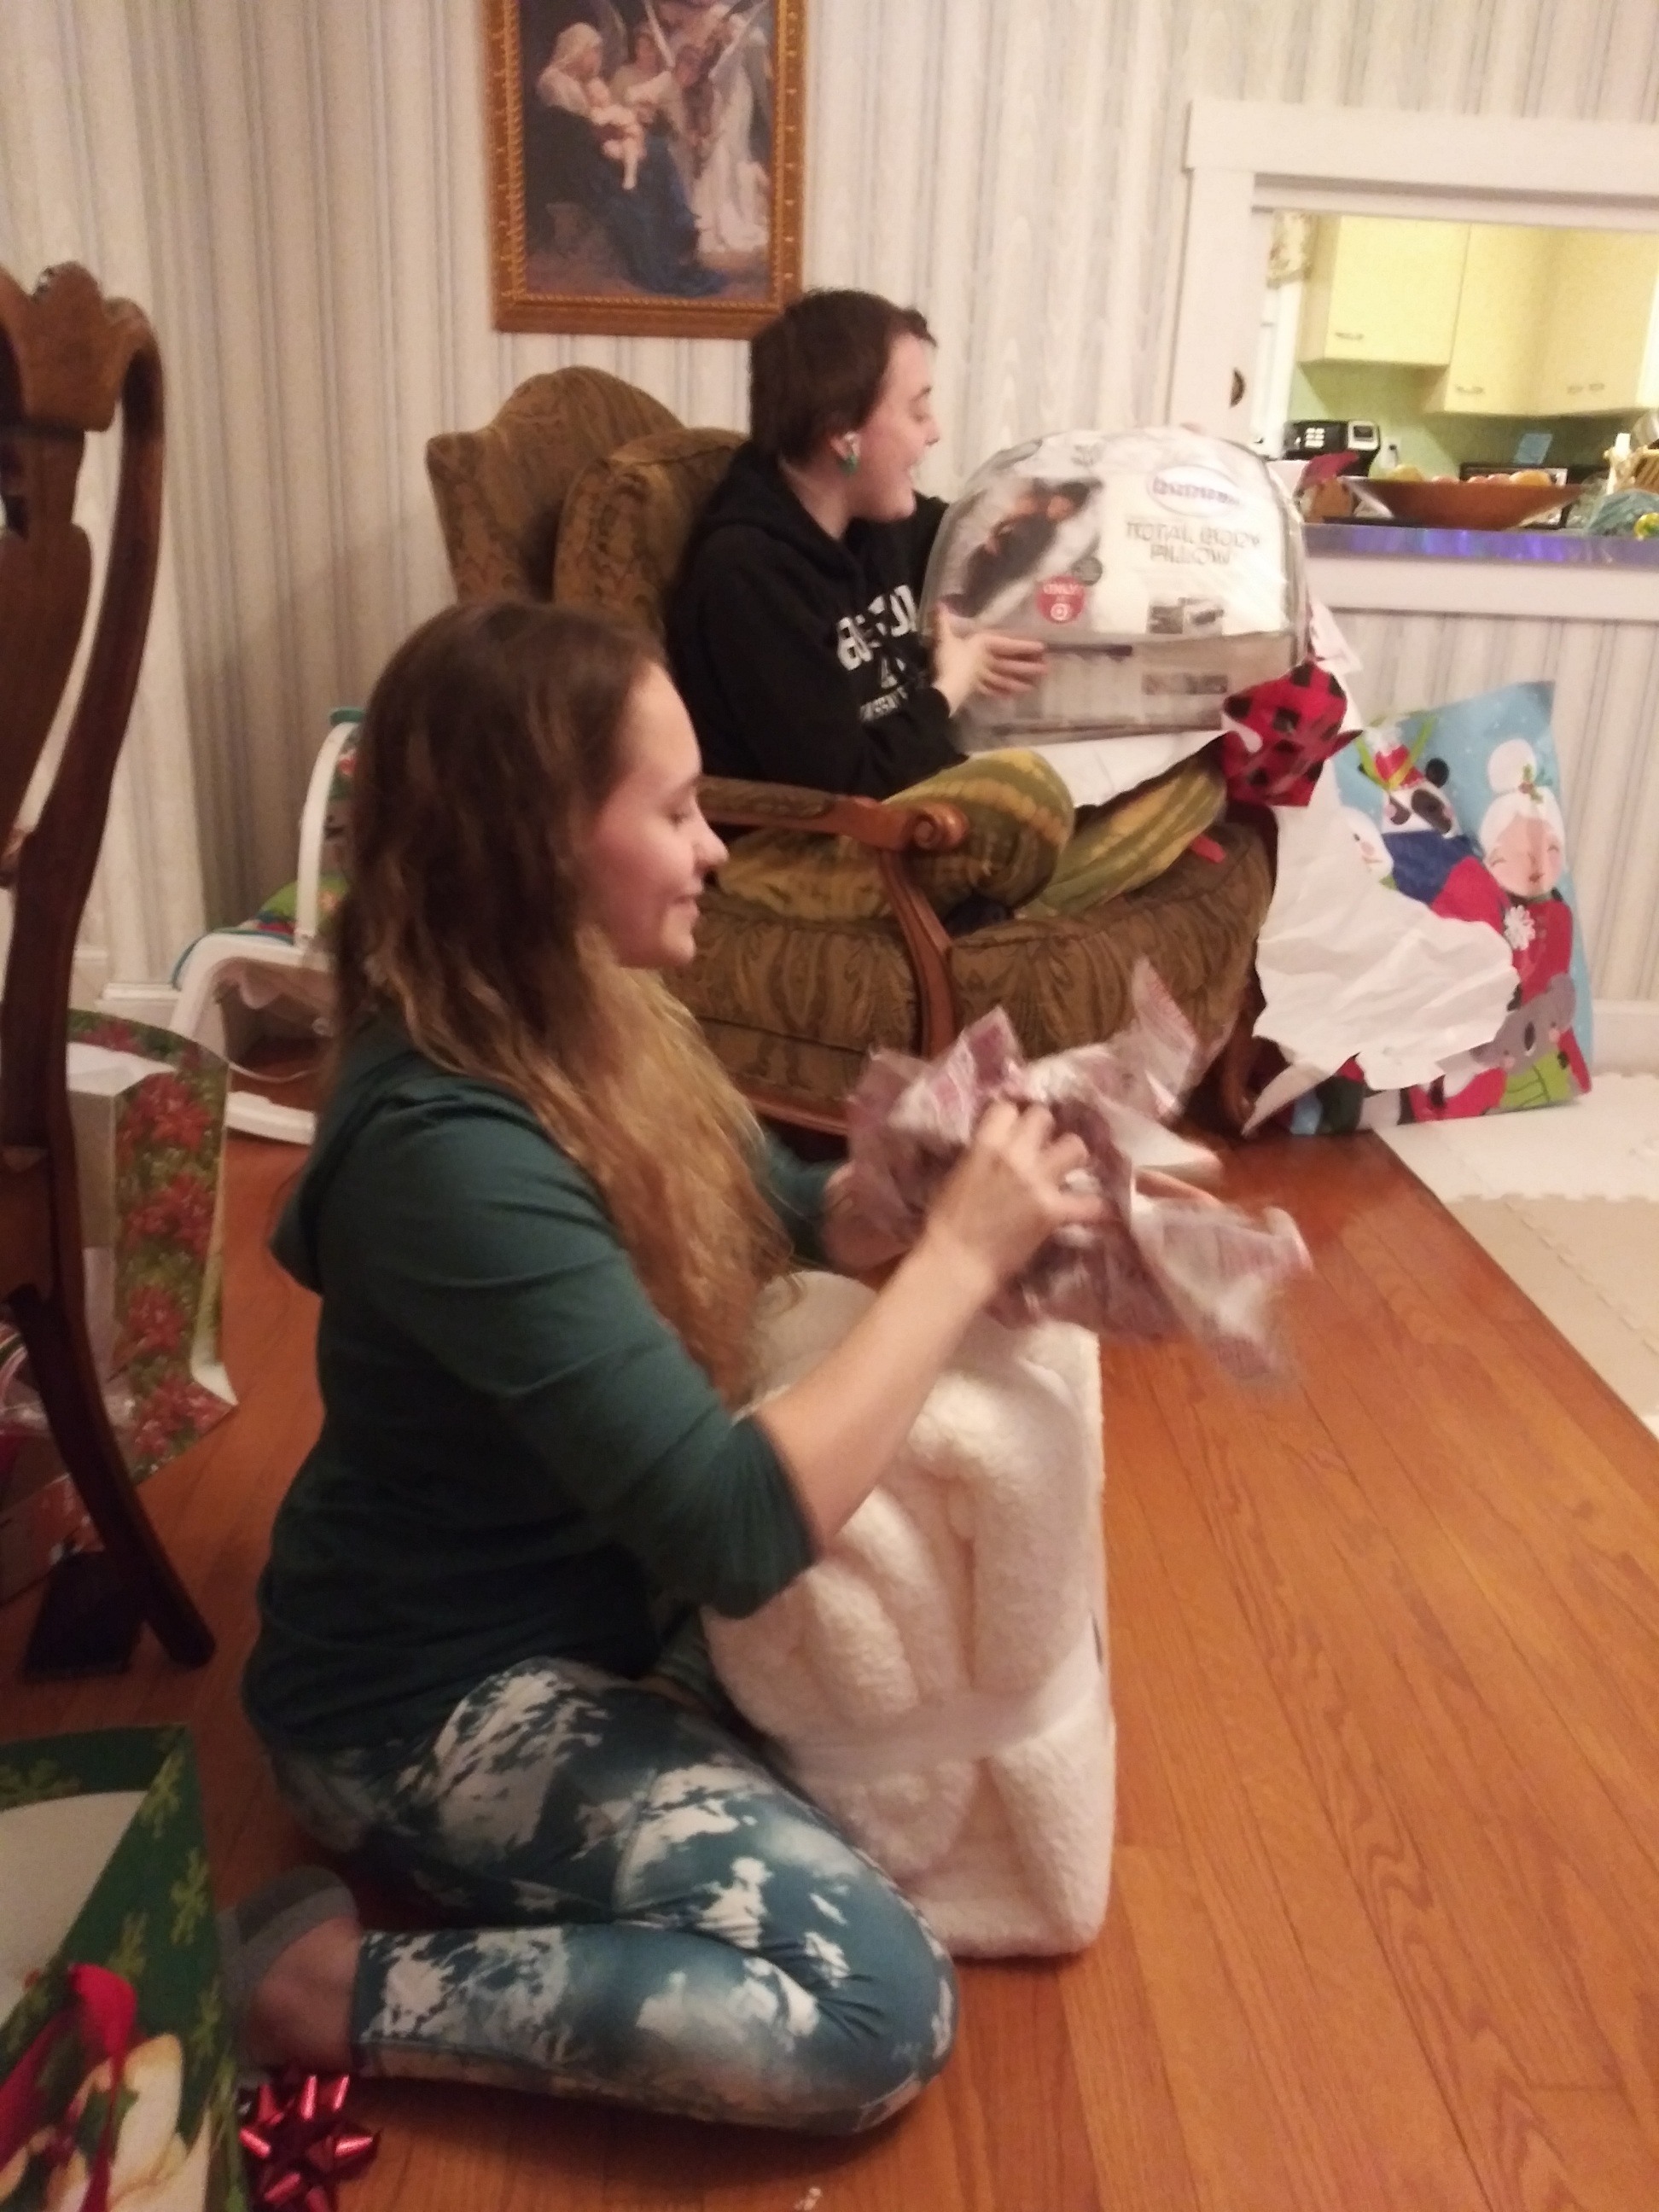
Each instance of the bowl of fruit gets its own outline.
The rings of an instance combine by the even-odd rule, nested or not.
[[[1419,527],[1481,531],[1507,530],[1571,504],[1580,488],[1555,483],[1545,471],[1522,469],[1509,476],[1497,475],[1462,480],[1445,477],[1428,477],[1410,465],[1364,480],[1364,492],[1379,501],[1395,520]]]

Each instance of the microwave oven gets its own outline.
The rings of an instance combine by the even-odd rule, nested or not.
[[[1327,454],[1346,453],[1354,455],[1340,473],[1366,476],[1382,445],[1380,427],[1376,422],[1329,418],[1307,418],[1285,423],[1283,458],[1307,459]]]

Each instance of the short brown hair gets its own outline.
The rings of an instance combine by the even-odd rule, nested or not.
[[[901,336],[910,335],[933,344],[933,335],[921,312],[859,290],[809,290],[762,329],[751,341],[750,358],[750,437],[757,447],[771,459],[803,462],[828,438],[862,424],[876,405],[895,343]]]

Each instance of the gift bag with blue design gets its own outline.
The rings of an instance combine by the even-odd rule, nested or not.
[[[1509,1009],[1492,1039],[1445,1064],[1437,1078],[1400,1093],[1398,1118],[1406,1121],[1459,1118],[1564,1102],[1589,1089],[1591,996],[1568,858],[1560,775],[1551,732],[1552,684],[1521,683],[1366,729],[1334,764],[1348,824],[1378,878],[1443,916],[1494,929],[1509,947],[1516,977]],[[1342,1084],[1357,1085],[1357,1071],[1346,1070],[1319,1088],[1325,1127],[1342,1125]]]
[[[235,2071],[220,1983],[218,1948],[194,1762],[188,1732],[178,1728],[110,1729],[0,1745],[0,2207],[26,2212],[60,2206],[106,2207],[108,2212],[246,2212],[235,2103]]]

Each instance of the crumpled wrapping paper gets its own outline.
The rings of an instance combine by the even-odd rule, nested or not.
[[[874,1054],[848,1103],[849,1202],[906,1249],[917,1239],[933,1196],[969,1142],[983,1112],[997,1099],[1048,1106],[1059,1133],[1080,1135],[1090,1156],[1078,1179],[1107,1200],[1102,1223],[1057,1231],[988,1310],[1012,1327],[1045,1318],[1073,1322],[1101,1335],[1146,1340],[1190,1334],[1236,1376],[1258,1379],[1283,1370],[1272,1311],[1279,1285],[1310,1265],[1299,1231],[1282,1209],[1255,1216],[1204,1197],[1156,1197],[1135,1188],[1135,1172],[1168,1152],[1162,1128],[1177,1115],[1200,1069],[1192,1028],[1145,963],[1133,979],[1134,1020],[1112,1041],[1025,1062],[1008,1016],[1000,1008],[973,1024],[932,1064],[888,1051]]]

